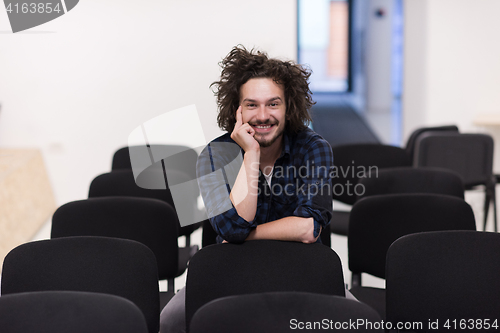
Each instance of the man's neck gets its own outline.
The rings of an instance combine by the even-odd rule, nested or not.
[[[271,146],[267,147],[261,147],[260,150],[260,169],[262,170],[266,167],[272,167],[275,165],[274,164],[281,154],[283,147],[284,142],[283,135],[279,139],[274,142]]]

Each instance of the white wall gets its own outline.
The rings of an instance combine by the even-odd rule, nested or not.
[[[366,9],[367,10],[365,62],[367,91],[366,100],[366,112],[371,113],[390,113],[393,100],[392,83],[392,75],[391,66],[392,60],[394,1],[392,0],[369,0]],[[380,17],[375,15],[376,10],[384,10],[384,15]]]
[[[2,106],[0,117],[0,147],[36,147],[42,150],[58,204],[87,197],[89,182],[99,174],[110,170],[112,153],[118,148],[126,145],[129,133],[145,121],[169,111],[191,104],[196,105],[204,127],[206,140],[210,140],[221,133],[217,127],[215,99],[209,87],[210,83],[218,79],[219,71],[218,63],[234,45],[242,44],[249,48],[255,46],[279,58],[296,59],[296,2],[288,0],[216,1],[193,0],[185,1],[170,0],[139,2],[111,0],[82,0],[73,10],[53,21],[21,33],[11,34],[6,12],[0,9],[0,102]]]
[[[462,132],[484,131],[472,125],[474,120],[479,114],[500,114],[500,43],[498,37],[500,26],[498,15],[500,11],[500,0],[406,0],[404,4],[405,22],[405,45],[404,116],[404,132],[407,137],[413,129],[422,126],[452,123],[457,124]]]

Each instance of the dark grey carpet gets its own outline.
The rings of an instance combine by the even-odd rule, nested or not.
[[[323,100],[315,99],[317,103],[312,109],[313,127],[314,131],[321,135],[324,139],[328,141],[332,147],[343,144],[360,143],[380,143],[380,141],[362,117],[346,102],[340,98],[329,100]]]

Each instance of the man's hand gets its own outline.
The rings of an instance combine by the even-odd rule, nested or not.
[[[231,134],[231,138],[246,152],[253,150],[256,151],[260,151],[260,147],[259,143],[254,139],[255,131],[248,123],[243,124],[242,119],[242,109],[241,104],[236,112],[236,123],[233,130]]]

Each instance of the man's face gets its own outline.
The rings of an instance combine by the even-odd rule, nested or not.
[[[270,147],[273,143],[282,144],[279,140],[284,132],[286,120],[285,116],[286,110],[284,88],[269,78],[254,78],[249,80],[240,87],[240,104],[242,107],[242,123],[249,123],[255,131],[254,137],[261,147]]]

